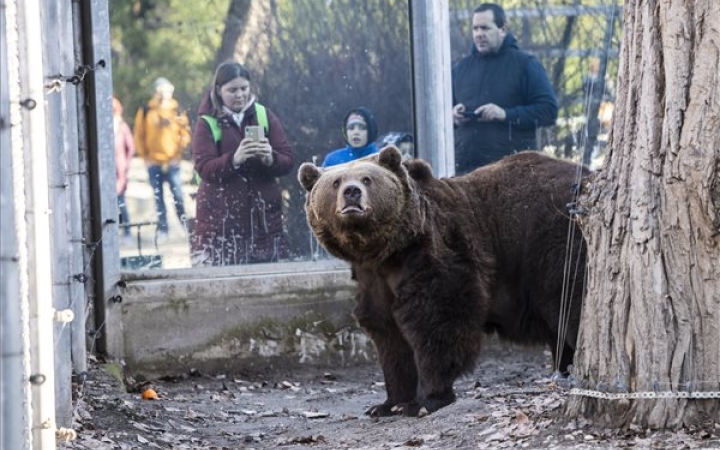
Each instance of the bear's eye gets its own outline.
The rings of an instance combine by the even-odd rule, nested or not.
[[[333,188],[336,189],[338,188],[340,184],[340,180],[338,179],[336,179],[333,183]]]
[[[371,184],[371,180],[369,176],[368,178],[367,176],[363,178],[362,181],[364,185],[369,186]]]

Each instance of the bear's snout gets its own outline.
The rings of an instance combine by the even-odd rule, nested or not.
[[[362,195],[361,189],[358,186],[353,185],[345,187],[343,191],[343,196],[347,202],[357,202],[361,199]]]
[[[351,182],[346,184],[341,187],[342,206],[341,210],[341,214],[345,215],[348,214],[363,214],[365,211],[365,207],[364,190],[361,184]]]

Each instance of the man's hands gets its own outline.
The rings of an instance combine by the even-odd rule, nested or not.
[[[272,148],[266,138],[260,141],[255,141],[248,137],[246,137],[241,142],[233,156],[233,166],[238,167],[251,158],[258,158],[265,166],[271,166],[273,162]]]
[[[474,110],[474,116],[467,117],[466,112],[466,107],[461,103],[453,106],[453,119],[456,126],[472,120],[485,121],[502,121],[506,119],[506,115],[505,110],[497,105],[491,103],[483,105]]]

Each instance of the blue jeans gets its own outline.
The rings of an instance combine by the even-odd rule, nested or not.
[[[120,225],[125,225],[129,224],[130,220],[124,192],[123,194],[118,194],[119,222]],[[126,236],[130,236],[131,232],[129,227],[121,227],[122,232]]]
[[[161,165],[148,165],[149,180],[154,192],[156,207],[158,224],[157,228],[158,232],[167,233],[168,229],[167,211],[163,194],[163,183],[167,180],[173,196],[176,213],[181,222],[184,222],[185,216],[181,177],[179,164],[170,164],[165,166]]]

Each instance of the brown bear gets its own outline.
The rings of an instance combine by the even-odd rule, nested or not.
[[[386,382],[387,400],[368,409],[369,416],[393,415],[422,416],[454,402],[453,381],[474,368],[483,333],[496,333],[502,338],[522,343],[543,343],[551,346],[557,367],[564,373],[571,362],[578,331],[585,263],[585,242],[567,207],[574,199],[580,177],[588,174],[586,168],[536,152],[522,152],[460,177],[435,179],[428,164],[420,160],[403,161],[398,149],[388,146],[375,156],[322,170],[310,163],[301,164],[297,178],[308,192],[305,206],[308,224],[322,245],[332,254],[351,263],[358,286],[355,318],[373,339]]]

